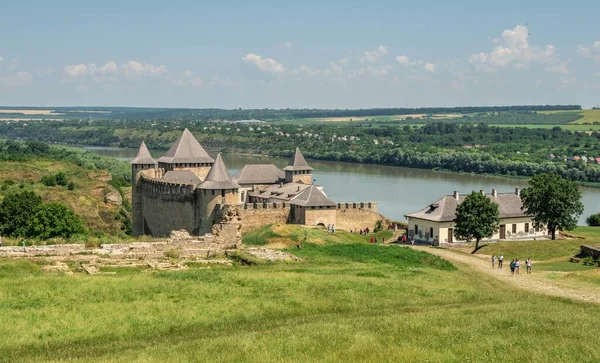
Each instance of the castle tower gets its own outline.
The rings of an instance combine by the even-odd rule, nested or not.
[[[152,157],[144,141],[142,141],[136,157],[131,161],[132,169],[132,177],[131,181],[132,187],[132,202],[133,224],[133,232],[134,236],[138,236],[144,234],[143,225],[142,206],[141,187],[138,182],[138,173],[143,170],[152,169],[156,168],[157,164],[155,160]]]
[[[312,184],[312,172],[313,168],[310,167],[306,161],[299,148],[297,147],[288,165],[283,169],[285,173],[285,183],[296,182],[300,182],[306,184]]]
[[[186,128],[182,134],[164,156],[158,159],[158,164],[159,168],[163,168],[166,172],[176,170],[190,170],[202,180],[206,177],[214,161],[208,154],[189,130]]]
[[[199,190],[201,203],[200,204],[201,211],[200,234],[211,232],[213,224],[217,223],[216,218],[218,204],[227,205],[235,205],[239,203],[238,194],[238,190],[240,187],[237,182],[233,181],[219,153],[206,178],[197,188]]]

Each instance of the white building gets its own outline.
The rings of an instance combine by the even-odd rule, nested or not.
[[[441,244],[465,242],[456,239],[454,235],[454,220],[456,216],[456,207],[466,198],[455,191],[452,195],[445,196],[417,212],[405,215],[408,220],[408,236],[418,242],[434,244]],[[503,240],[534,239],[547,238],[548,232],[545,226],[535,226],[530,216],[521,210],[522,204],[520,196],[520,191],[517,187],[514,193],[498,193],[494,188],[490,194],[482,193],[499,206],[500,229],[490,238],[483,241]]]

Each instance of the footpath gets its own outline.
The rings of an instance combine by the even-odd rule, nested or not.
[[[439,248],[435,248],[427,246],[408,246],[411,248],[429,253],[443,258],[453,263],[459,268],[470,268],[478,273],[482,273],[499,280],[517,287],[528,291],[552,296],[568,298],[581,301],[597,303],[600,304],[600,295],[599,293],[567,288],[555,285],[548,281],[545,281],[543,276],[535,273],[535,263],[533,266],[533,274],[527,275],[525,266],[522,266],[520,275],[512,276],[508,265],[509,261],[504,261],[504,269],[491,268],[491,256],[481,255],[471,255],[449,249]]]

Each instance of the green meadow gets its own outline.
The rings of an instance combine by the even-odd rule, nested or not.
[[[292,242],[287,250],[304,259],[294,263],[265,263],[227,267],[197,268],[177,272],[119,271],[113,275],[56,275],[41,273],[39,263],[26,260],[5,260],[0,262],[0,356],[1,362],[289,362],[350,362],[361,361],[384,362],[479,362],[502,361],[553,362],[593,362],[598,360],[600,309],[598,305],[528,293],[463,266],[458,269],[448,262],[432,255],[404,247],[368,244],[366,238],[339,231],[333,236],[322,230],[312,230],[305,235],[300,227],[260,232],[280,241],[294,241],[293,235],[302,236],[303,246],[298,250]]]

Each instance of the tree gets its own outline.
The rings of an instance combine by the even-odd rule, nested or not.
[[[473,253],[477,251],[479,247],[479,243],[482,238],[490,238],[499,228],[499,214],[498,205],[481,193],[473,192],[465,198],[465,200],[457,206],[456,213],[454,233],[458,239],[463,239],[469,242],[474,238],[476,242],[475,249]]]
[[[30,191],[25,191],[20,193],[7,195],[0,205],[0,233],[5,236],[14,237],[24,237],[27,232],[28,222],[31,218],[37,209],[42,203],[41,197]]]
[[[582,213],[584,207],[581,201],[581,194],[575,182],[570,180],[564,179],[555,174],[540,174],[531,178],[529,182],[530,187],[525,188],[521,193],[521,197],[523,204],[522,209],[532,216],[532,219],[536,225],[546,225],[551,234],[553,241],[556,237],[556,230],[572,230],[576,225],[578,218]]]
[[[600,213],[590,215],[586,220],[586,223],[590,226],[596,227],[600,226]]]
[[[59,203],[46,203],[38,206],[33,216],[29,221],[27,235],[30,237],[35,237],[43,239],[58,237],[62,237],[67,238],[75,234],[80,234],[85,232],[85,228],[83,222],[80,217],[75,214],[73,210]]]

